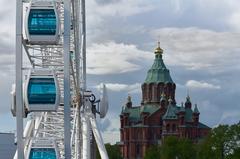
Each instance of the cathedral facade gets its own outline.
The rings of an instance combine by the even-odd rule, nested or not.
[[[162,58],[163,51],[158,44],[158,46],[155,50],[155,59],[152,67],[148,71],[147,76],[142,86],[142,101],[140,106],[133,106],[130,95],[128,98],[126,103],[123,107],[120,116],[120,142],[121,152],[124,159],[143,159],[145,153],[147,148],[152,145],[161,145],[162,141],[168,136],[175,136],[181,138],[186,138],[190,139],[194,142],[199,142],[197,141],[209,133],[210,128],[199,121],[200,113],[196,104],[193,107],[189,94],[186,98],[186,101],[180,105],[176,105],[175,96],[176,85],[173,81],[168,70],[165,65]]]

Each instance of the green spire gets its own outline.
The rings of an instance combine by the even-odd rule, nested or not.
[[[186,101],[188,102],[192,102],[190,100],[190,96],[188,95],[187,94]]]
[[[171,78],[169,70],[166,67],[163,61],[162,57],[163,51],[160,47],[160,43],[158,43],[158,47],[155,50],[155,58],[154,62],[152,66],[148,71],[146,79],[145,78],[145,83],[161,83],[159,82],[168,83],[173,83],[172,78]]]
[[[198,109],[197,104],[195,104],[194,113],[196,114],[200,114],[200,113]]]
[[[185,103],[191,103],[191,99],[189,93],[190,95],[189,90],[188,88],[187,92],[186,101]]]

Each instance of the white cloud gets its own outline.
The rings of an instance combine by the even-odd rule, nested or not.
[[[239,32],[240,30],[240,18],[239,1],[237,0],[224,0],[224,6],[225,8],[229,8],[227,17],[226,18],[225,23],[229,26],[231,30]]]
[[[185,85],[186,85],[186,87],[193,89],[221,89],[221,86],[217,85],[216,85],[202,81],[190,80],[188,81],[187,81]]]
[[[172,5],[173,4],[175,12],[178,13],[180,12],[182,8],[181,3],[182,3],[181,0],[171,0]]]
[[[119,16],[123,17],[136,15],[137,14],[146,12],[154,9],[155,8],[154,5],[143,0],[123,0],[115,1],[112,3],[106,3],[102,4],[98,3],[94,0],[89,0],[91,1],[88,1],[87,5],[91,7],[88,12],[92,15],[105,16]]]
[[[125,17],[126,16],[130,16],[142,13],[147,12],[154,9],[155,7],[149,3],[143,0],[119,0],[119,1],[115,3],[111,3],[107,5],[102,6],[102,9],[100,6],[98,12],[99,13],[106,16],[121,16]]]
[[[118,44],[114,42],[106,42],[108,43],[100,44],[93,44],[88,48],[87,61],[88,66],[87,70],[89,74],[116,74],[134,71],[141,69],[141,64],[137,64],[140,62],[153,58],[152,53],[140,50],[134,45],[130,45],[121,43]]]
[[[86,4],[87,8],[86,13],[87,11],[87,19],[88,25],[90,28],[91,29],[96,29],[102,25],[107,19],[105,18],[116,17],[126,17],[131,16],[149,11],[154,9],[153,5],[143,0],[122,0],[116,1],[112,3],[106,3],[102,4],[98,3],[94,0],[88,0]]]
[[[90,0],[86,2],[86,12],[87,18],[86,16],[87,26],[87,36],[88,44],[101,41],[102,42],[108,40],[112,40],[118,38],[127,34],[127,35],[135,33],[139,34],[138,33],[143,31],[142,25],[135,25],[128,22],[127,19],[136,15],[145,13],[154,9],[155,6],[147,1],[143,0]]]
[[[238,11],[232,14],[229,19],[229,24],[234,30],[239,31],[240,31],[240,12],[238,9]]]
[[[108,90],[116,92],[127,92],[132,94],[141,92],[141,85],[140,83],[130,84],[131,85],[126,84],[112,83],[105,83],[106,86]],[[98,85],[95,87],[99,89],[101,85],[102,84]]]
[[[105,143],[109,143],[114,144],[117,142],[115,141],[120,141],[120,134],[119,130],[120,126],[120,121],[118,115],[114,114],[108,114],[107,117],[107,119],[105,119],[102,121],[98,121],[99,125],[100,130],[101,128],[103,138]],[[102,124],[105,120],[109,120],[110,122],[107,127],[106,126],[103,131],[102,126],[105,126],[104,124],[102,125]]]
[[[240,69],[240,65],[238,61],[240,57],[240,44],[240,33],[222,32],[218,32],[210,30],[195,28],[163,28],[152,31],[151,35],[154,37],[158,34],[162,39],[161,43],[162,47],[165,51],[166,61],[167,64],[175,66],[182,66],[188,69],[196,70],[200,69],[204,69],[209,72],[213,73],[217,73],[227,71],[231,69]]]

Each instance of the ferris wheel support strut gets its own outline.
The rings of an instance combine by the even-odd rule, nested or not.
[[[18,0],[16,0],[16,47],[15,45],[16,53],[16,115],[17,135],[17,158],[20,159],[24,159],[24,155],[23,136],[23,100],[22,81],[22,18],[22,12],[23,6],[22,1]]]
[[[92,129],[94,137],[96,141],[100,155],[102,159],[108,159],[107,151],[106,151],[104,143],[101,135],[98,128],[94,114],[92,112],[92,104],[90,101],[89,97],[85,97],[84,100],[84,104],[85,108],[83,113],[81,114],[82,118],[83,131],[82,132],[83,143],[82,150],[83,150],[82,155],[83,153],[82,159],[89,159],[90,157],[90,149],[91,151],[90,142],[90,130]]]
[[[70,106],[70,97],[71,99],[70,92],[70,38],[71,18],[71,7],[70,5],[71,1],[69,0],[65,0],[64,3],[64,42],[63,46],[64,52],[64,149],[65,159],[70,159],[71,157],[71,124],[70,117],[71,113]]]
[[[86,15],[85,10],[85,0],[81,0],[81,17],[82,21],[81,30],[82,32],[81,39],[82,37],[81,42],[81,49],[83,61],[83,91],[86,91],[86,84],[87,86],[86,81],[86,17],[85,13]]]

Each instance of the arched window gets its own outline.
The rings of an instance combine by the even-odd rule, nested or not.
[[[149,86],[148,89],[148,98],[149,96],[148,100],[151,101],[152,101],[153,90],[152,92],[153,88],[153,83],[151,83],[147,86]]]
[[[153,84],[152,87],[152,101],[157,102],[158,101],[157,98],[157,84]]]
[[[176,130],[176,124],[173,124],[172,127],[172,131],[175,132]]]
[[[169,132],[170,130],[170,125],[168,123],[166,126],[166,131]]]
[[[142,86],[142,99],[145,100],[146,100],[146,93],[147,95],[146,88],[146,84],[145,82]]]

